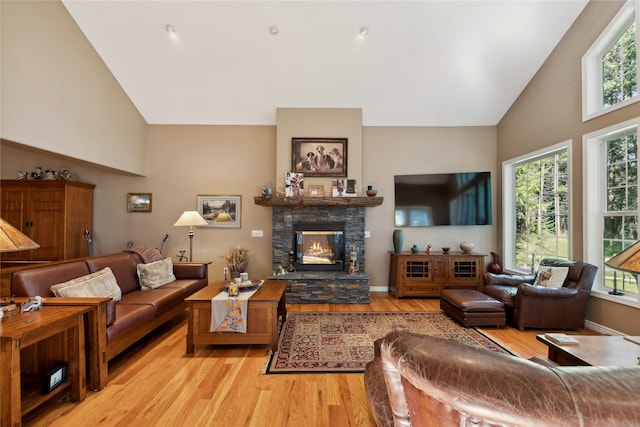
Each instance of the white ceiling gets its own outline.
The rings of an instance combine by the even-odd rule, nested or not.
[[[65,6],[148,123],[153,124],[275,124],[277,107],[336,108],[362,108],[364,126],[441,126],[496,125],[548,56],[586,4],[588,0],[421,1],[243,1],[63,0]],[[167,23],[175,27],[177,33],[173,37],[165,31]],[[369,27],[369,34],[362,38],[357,31],[363,26]],[[273,25],[280,30],[276,36],[269,32]]]

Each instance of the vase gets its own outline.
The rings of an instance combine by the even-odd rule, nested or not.
[[[492,256],[492,261],[488,264],[487,269],[490,273],[498,274],[502,273],[502,265],[501,267],[499,256],[494,252],[490,252]]]
[[[473,243],[466,241],[464,241],[460,243],[460,247],[463,252],[467,254],[472,252],[473,249],[475,245]]]
[[[402,250],[403,242],[403,231],[398,229],[393,231],[393,240],[394,252],[399,254]]]

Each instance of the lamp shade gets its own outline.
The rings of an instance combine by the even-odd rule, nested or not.
[[[632,273],[640,273],[640,240],[605,262],[607,266]]]
[[[10,252],[28,250],[40,248],[40,245],[36,243],[3,219],[0,217],[0,252]]]
[[[173,226],[189,226],[208,225],[207,221],[196,211],[185,211],[176,222]]]

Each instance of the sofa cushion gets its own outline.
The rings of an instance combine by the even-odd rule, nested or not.
[[[125,305],[129,304],[136,305],[149,305],[153,307],[157,315],[162,313],[184,302],[184,297],[180,289],[170,288],[160,288],[144,291],[143,290],[131,292],[127,294],[123,295],[120,305]]]
[[[147,264],[141,263],[137,265],[137,272],[140,285],[143,290],[155,289],[172,282],[176,280],[176,278],[173,272],[173,265],[170,258],[165,258],[165,259]]]
[[[116,306],[116,312],[115,321],[111,326],[107,328],[107,342],[112,343],[114,339],[116,339],[132,331],[141,326],[145,323],[153,321],[156,316],[156,309],[152,305],[140,304],[128,304],[118,303]]]
[[[121,300],[122,293],[110,268],[106,267],[100,271],[72,279],[62,283],[51,286],[51,291],[58,297],[109,297],[117,301]]]
[[[536,285],[553,288],[558,288],[562,287],[567,276],[569,268],[567,267],[539,266],[538,272],[535,280],[533,285]]]

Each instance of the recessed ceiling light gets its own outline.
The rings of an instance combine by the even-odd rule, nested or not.
[[[359,32],[360,36],[364,36],[363,37],[368,35],[369,31],[368,27],[364,26],[362,26],[359,30]]]
[[[278,27],[274,26],[271,26],[269,30],[271,35],[276,35],[280,32],[279,31]]]
[[[170,24],[168,24],[165,26],[165,30],[168,34],[173,35],[177,32],[176,31],[174,26]]]

